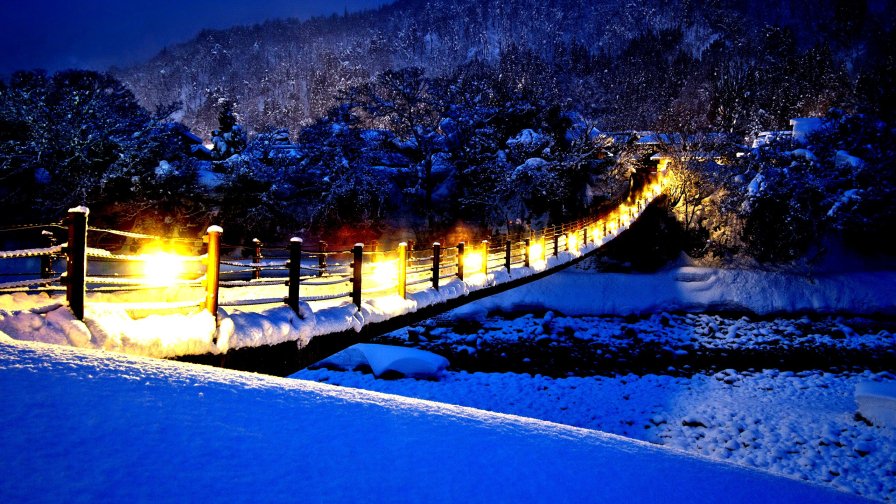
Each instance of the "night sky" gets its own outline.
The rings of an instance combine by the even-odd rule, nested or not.
[[[104,70],[113,65],[122,66],[150,58],[166,45],[187,41],[204,28],[223,28],[240,24],[254,24],[268,19],[291,17],[304,18],[376,7],[390,2],[383,0],[166,0],[4,0],[0,6],[0,78],[17,69],[43,68],[52,71],[70,67]]]

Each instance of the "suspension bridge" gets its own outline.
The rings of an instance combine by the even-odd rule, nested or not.
[[[663,193],[669,176],[664,170],[655,174],[611,212],[537,230],[452,245],[436,243],[423,248],[401,243],[389,250],[367,249],[363,243],[333,251],[322,241],[309,248],[298,236],[291,239],[287,247],[265,247],[255,239],[248,258],[231,257],[243,249],[222,243],[223,228],[211,226],[202,240],[165,237],[87,226],[89,210],[82,207],[71,209],[62,228],[67,232],[67,243],[55,244],[53,231],[42,231],[50,242],[43,248],[0,251],[0,261],[17,261],[18,268],[3,267],[0,278],[18,275],[22,278],[0,283],[0,294],[44,294],[45,306],[30,306],[31,313],[45,313],[65,306],[75,320],[86,320],[91,331],[105,333],[102,317],[124,312],[131,319],[160,321],[170,317],[204,314],[210,320],[209,343],[187,345],[187,350],[165,350],[167,325],[146,323],[141,330],[158,331],[147,350],[140,351],[140,339],[130,334],[119,338],[119,344],[139,353],[285,375],[360,341],[439,314],[466,303],[520,286],[575,264],[616,238],[638,219],[647,206]],[[239,330],[251,313],[262,318],[276,312],[281,320],[286,309],[290,326],[284,330],[264,326],[260,334]],[[87,245],[100,242],[104,234],[145,244],[136,255]],[[116,349],[107,334],[92,346]]]

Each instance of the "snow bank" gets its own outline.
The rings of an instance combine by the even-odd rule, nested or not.
[[[856,385],[855,398],[860,413],[875,424],[891,429],[896,428],[896,382],[887,383],[873,382],[864,382]]]
[[[122,502],[195,501],[217,499],[233,501],[348,502],[727,502],[858,502],[854,496],[597,432],[531,419],[353,389],[182,364],[29,343],[0,341],[0,421],[4,426],[0,434],[0,502],[81,500]]]
[[[457,315],[531,307],[542,307],[570,315],[615,315],[646,314],[665,311],[703,311],[726,310],[749,311],[759,314],[814,312],[823,313],[846,312],[856,314],[896,314],[896,271],[858,272],[809,276],[791,273],[748,270],[730,270],[695,267],[682,267],[658,272],[653,274],[584,272],[579,270],[566,270],[506,292],[483,299],[453,311]]]
[[[896,443],[896,431],[884,426],[870,426],[856,419],[852,393],[856,383],[878,380],[875,385],[895,384],[892,374],[875,375],[869,372],[834,374],[822,371],[791,372],[774,370],[736,372],[730,369],[714,373],[700,373],[685,377],[662,375],[633,375],[554,378],[526,373],[446,372],[438,382],[403,379],[379,380],[366,373],[325,370],[302,370],[293,377],[476,408],[534,418],[621,435],[848,491],[879,501],[892,500],[896,492],[896,480],[891,476],[896,464],[892,457]]]

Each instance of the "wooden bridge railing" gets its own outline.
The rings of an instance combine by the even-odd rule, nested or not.
[[[67,300],[75,316],[83,320],[86,292],[181,288],[191,292],[202,289],[201,302],[195,297],[177,302],[139,303],[144,309],[200,306],[216,317],[218,307],[285,303],[299,314],[301,302],[351,302],[360,308],[365,297],[391,295],[407,298],[424,289],[438,290],[456,279],[477,288],[488,287],[516,274],[525,275],[557,266],[605,243],[627,227],[663,189],[666,177],[661,174],[630,197],[631,204],[622,204],[607,215],[578,220],[515,236],[503,235],[480,241],[446,246],[438,242],[423,250],[411,250],[407,243],[401,243],[393,250],[366,250],[363,243],[356,244],[349,250],[330,250],[326,242],[318,242],[314,249],[306,249],[302,238],[293,237],[286,248],[268,247],[254,239],[251,258],[243,260],[223,259],[222,248],[229,248],[220,241],[225,231],[217,226],[209,227],[203,240],[171,238],[87,227],[88,209],[81,207],[71,209],[67,218],[68,242],[40,249],[0,252],[0,258],[42,257],[40,278],[0,284],[0,291],[23,291],[58,290],[56,283],[64,285]],[[135,255],[119,254],[87,246],[87,232],[109,233],[157,245],[155,252]],[[252,287],[261,289],[261,297],[220,300],[221,288]],[[134,264],[148,265],[160,260],[161,268],[181,269],[175,276],[163,279],[164,271],[135,272]],[[66,259],[66,272],[59,277],[53,278],[52,258],[63,254]],[[196,252],[192,254],[174,254],[166,251],[162,244],[175,244]],[[103,267],[105,263],[116,263],[125,273]]]

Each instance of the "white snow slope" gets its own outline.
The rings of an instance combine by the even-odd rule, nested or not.
[[[0,502],[141,501],[458,502],[856,502],[858,497],[597,432],[514,416],[327,385],[36,343],[14,342],[0,332],[0,422]]]

